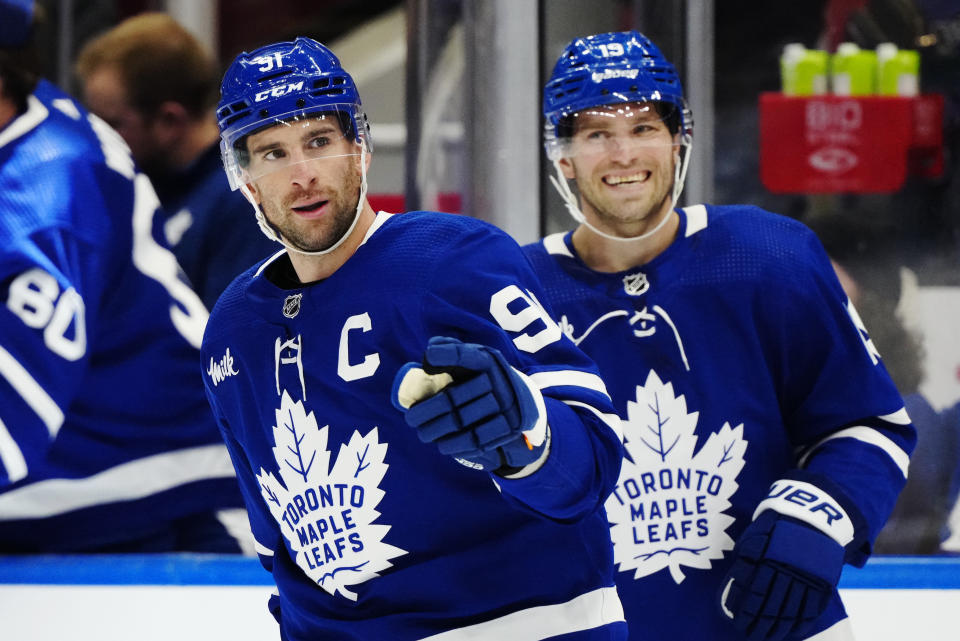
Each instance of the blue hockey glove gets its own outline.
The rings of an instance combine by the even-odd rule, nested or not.
[[[429,340],[422,364],[406,363],[395,376],[391,398],[393,405],[405,413],[405,421],[416,430],[421,442],[436,444],[442,454],[449,455],[468,467],[509,475],[526,466],[541,460],[548,445],[546,417],[542,396],[536,387],[528,383],[525,376],[513,368],[497,349],[444,337],[434,337]]]
[[[721,585],[720,609],[744,635],[747,641],[776,641],[801,632],[824,612],[839,580],[844,561],[844,547],[814,526],[769,509],[762,512],[745,530],[733,550],[733,563]]]

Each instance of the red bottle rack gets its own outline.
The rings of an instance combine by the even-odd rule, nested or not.
[[[794,97],[775,92],[761,93],[759,104],[761,182],[773,193],[887,193],[896,191],[902,186],[908,174],[932,177],[940,175],[943,169],[943,95],[927,94],[916,97],[888,97],[884,96],[852,97],[832,96]]]

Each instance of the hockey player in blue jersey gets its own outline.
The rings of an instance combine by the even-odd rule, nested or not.
[[[617,581],[632,640],[850,640],[850,627],[836,588],[844,563],[862,566],[905,481],[916,432],[876,350],[815,236],[800,223],[753,207],[696,205],[676,210],[690,151],[693,125],[676,72],[653,43],[638,32],[622,32],[576,39],[564,49],[544,90],[545,148],[557,174],[554,180],[578,226],[571,232],[552,235],[524,248],[543,282],[547,305],[567,335],[597,362],[624,426],[625,459],[617,486],[606,503],[617,566]]]
[[[33,2],[0,0],[0,397],[0,553],[208,551],[240,552],[240,545],[231,528],[253,547],[233,467],[204,397],[196,367],[207,312],[195,294],[179,279],[175,257],[151,234],[159,203],[148,180],[137,171],[121,138],[104,123],[81,108],[78,103],[29,71],[31,62],[39,59],[30,36]]]
[[[287,248],[234,280],[213,309],[203,341],[207,391],[241,482],[261,560],[279,588],[269,604],[287,640],[539,639],[590,640],[626,639],[626,626],[613,582],[612,549],[602,505],[616,481],[622,455],[619,422],[594,365],[571,343],[539,305],[540,286],[518,245],[495,227],[468,217],[431,212],[375,213],[366,199],[366,173],[371,157],[370,135],[355,83],[331,51],[307,37],[241,54],[225,72],[218,111],[225,168],[233,184],[249,197],[262,230]]]

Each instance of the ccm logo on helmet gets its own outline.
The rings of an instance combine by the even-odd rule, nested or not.
[[[270,97],[280,97],[295,91],[303,90],[303,81],[292,83],[285,85],[280,85],[273,87],[270,89],[259,92],[255,96],[255,102],[259,102]]]

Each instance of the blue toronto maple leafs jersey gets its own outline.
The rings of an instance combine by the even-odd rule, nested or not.
[[[633,639],[731,641],[742,638],[716,606],[734,544],[774,482],[796,467],[829,478],[862,513],[871,543],[887,518],[904,481],[916,435],[899,396],[815,235],[796,221],[747,206],[695,206],[680,211],[680,228],[672,245],[647,265],[619,273],[598,273],[588,268],[575,253],[569,234],[555,234],[524,248],[545,287],[545,304],[571,339],[597,362],[623,424],[626,456],[617,486],[606,504],[617,567],[617,583]],[[826,629],[846,617],[837,595],[811,633]],[[854,553],[854,563],[863,564],[870,545]]]
[[[292,272],[286,252],[237,278],[219,299],[207,327],[203,347],[208,394],[237,467],[262,561],[277,581],[282,632],[289,640],[536,639],[621,639],[627,635],[612,577],[612,552],[602,505],[616,481],[622,455],[619,423],[594,364],[570,343],[539,305],[540,287],[519,247],[501,231],[476,219],[430,212],[379,215],[356,253],[328,279],[306,285],[279,286]],[[449,336],[494,347],[543,391],[551,432],[550,454],[542,468],[526,478],[506,480],[464,466],[420,440],[389,401],[394,375],[404,363],[420,360],[431,336]]]
[[[136,171],[125,145],[116,133],[50,84],[42,81],[29,99],[28,110],[0,131],[0,343],[0,552],[82,551],[148,537],[175,519],[226,508],[241,510],[243,504],[229,457],[207,405],[197,367],[206,309],[179,276],[174,256],[151,234],[158,201],[148,180]]]

